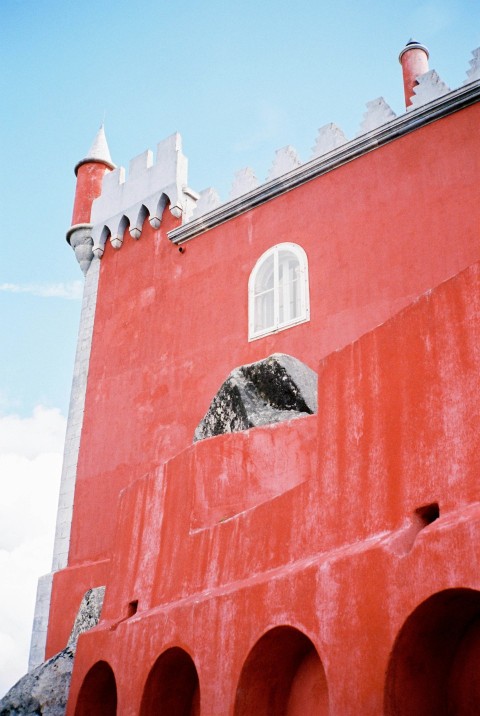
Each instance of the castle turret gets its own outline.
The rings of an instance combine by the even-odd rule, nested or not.
[[[99,129],[91,146],[85,158],[78,162],[75,168],[75,173],[77,177],[77,181],[74,206],[72,218],[72,225],[89,222],[92,202],[96,198],[100,195],[103,176],[107,170],[111,170],[116,167],[112,162],[106,138],[103,123]]]
[[[87,271],[93,256],[91,248],[92,243],[90,222],[92,205],[93,201],[100,196],[103,178],[106,172],[116,168],[112,161],[106,138],[103,123],[98,131],[86,157],[77,163],[75,167],[75,172],[77,179],[74,205],[72,219],[72,225],[68,231],[66,238],[74,250],[78,261],[83,272]]]
[[[423,45],[412,39],[410,39],[399,55],[399,61],[402,66],[405,100],[406,109],[412,104],[412,98],[417,77],[429,71],[428,61],[429,55],[428,49]]]

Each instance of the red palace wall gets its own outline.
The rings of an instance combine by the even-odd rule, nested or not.
[[[146,224],[139,241],[126,241],[118,253],[108,243],[102,260],[78,470],[68,569],[55,573],[46,656],[64,648],[82,596],[89,587],[107,584],[101,623],[79,639],[67,714],[121,714],[153,713],[252,716],[326,714],[334,716],[474,714],[479,700],[480,576],[474,568],[480,526],[478,475],[479,315],[480,205],[477,199],[480,158],[478,103],[416,130],[237,217],[188,242],[181,254],[165,234],[180,223],[167,212],[158,231]],[[192,443],[193,433],[218,389],[233,368],[278,352],[291,354],[319,372],[319,414]],[[309,266],[311,321],[249,343],[246,293],[250,271],[264,251],[280,242],[294,242],[305,249]]]

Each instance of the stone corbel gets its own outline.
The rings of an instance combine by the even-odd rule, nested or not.
[[[77,224],[72,226],[71,226],[66,235],[66,239],[74,251],[75,256],[84,275],[86,275],[94,255],[92,249],[93,245],[92,228],[92,224]]]

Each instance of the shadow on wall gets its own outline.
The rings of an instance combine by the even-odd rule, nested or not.
[[[115,716],[117,707],[117,692],[116,683],[113,671],[107,662],[103,661],[99,661],[89,670],[85,678],[80,691],[75,712],[75,716]]]
[[[310,714],[325,716],[329,713],[326,676],[319,656],[311,640],[295,628],[287,626],[275,627],[258,641],[249,654],[242,670],[237,690],[234,712],[235,716],[303,716]]]
[[[157,660],[151,670],[146,682],[141,705],[140,716],[151,716],[162,713],[172,716],[200,716],[200,695],[198,674],[194,662],[187,652],[180,648],[174,647],[164,652]]]
[[[390,657],[385,690],[385,716],[411,716],[416,713],[425,716],[448,716],[455,713],[464,716],[475,716],[479,714],[480,689],[480,592],[469,589],[449,589],[432,596],[417,607],[407,619],[396,640]]]

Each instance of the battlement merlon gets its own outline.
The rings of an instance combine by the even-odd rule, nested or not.
[[[93,247],[93,254],[100,258],[103,254],[105,242],[109,238],[114,248],[120,248],[123,242],[124,234],[128,226],[130,235],[136,240],[140,237],[146,216],[154,229],[159,228],[165,208],[168,203],[172,215],[185,222],[192,213],[199,195],[187,186],[188,159],[182,153],[180,133],[174,133],[157,145],[157,156],[154,164],[152,151],[147,150],[130,161],[128,176],[122,166],[103,176],[101,195],[93,201],[91,216]]]
[[[127,227],[132,238],[139,239],[146,218],[155,229],[159,228],[165,208],[169,203],[171,213],[182,220],[181,225],[168,232],[168,237],[174,244],[181,243],[255,206],[360,156],[425,124],[478,101],[480,80],[480,47],[473,51],[466,80],[460,88],[452,90],[443,82],[435,70],[428,70],[428,49],[411,39],[400,53],[406,101],[406,113],[397,117],[382,96],[370,101],[356,137],[350,141],[334,123],[321,126],[310,160],[303,162],[291,145],[278,150],[265,183],[259,183],[253,169],[247,167],[236,173],[229,199],[223,203],[217,192],[210,187],[197,194],[187,184],[187,158],[182,154],[180,133],[175,133],[157,145],[157,158],[154,164],[152,151],[148,150],[131,160],[127,178],[123,167],[113,169],[102,126],[100,133],[101,158],[83,160],[77,166],[93,161],[101,161],[106,169],[89,212],[89,219],[79,215],[67,234],[67,239],[74,249],[82,270],[86,274],[93,256],[102,257],[107,238],[116,250],[122,246]]]

